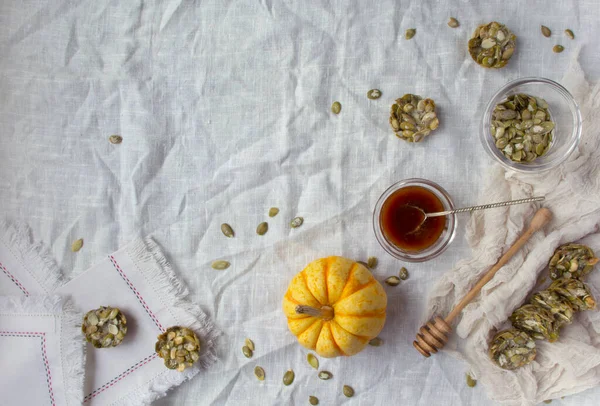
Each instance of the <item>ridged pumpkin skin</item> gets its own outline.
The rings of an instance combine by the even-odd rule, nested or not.
[[[364,266],[347,258],[333,256],[312,261],[307,267],[293,278],[283,299],[283,309],[288,321],[289,330],[295,335],[302,346],[315,351],[323,357],[351,356],[363,350],[370,340],[376,337],[383,328],[386,317],[387,296],[382,286]],[[297,313],[296,309],[299,304],[317,309],[327,309],[328,317],[320,317]],[[333,317],[329,309],[333,309]]]

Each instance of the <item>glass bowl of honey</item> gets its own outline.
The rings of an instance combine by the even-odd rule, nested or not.
[[[424,179],[410,178],[396,183],[389,187],[381,196],[376,204],[373,215],[373,226],[376,237],[381,246],[391,255],[398,259],[409,262],[423,262],[434,258],[444,252],[454,238],[457,224],[456,214],[438,217],[427,218],[422,224],[423,216],[419,209],[426,213],[440,212],[454,209],[454,205],[450,196],[442,187],[433,182]]]

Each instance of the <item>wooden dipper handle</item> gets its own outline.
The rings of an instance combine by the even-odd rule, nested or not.
[[[535,214],[527,229],[504,254],[490,270],[485,274],[481,278],[477,283],[452,310],[444,320],[437,316],[434,321],[422,327],[417,335],[417,340],[412,343],[418,351],[424,356],[429,357],[431,352],[435,353],[439,349],[441,349],[447,340],[446,335],[452,331],[450,326],[452,322],[463,309],[468,304],[478,295],[484,285],[492,279],[496,272],[510,260],[516,252],[520,250],[533,234],[545,226],[552,219],[552,214],[548,208],[540,208]]]

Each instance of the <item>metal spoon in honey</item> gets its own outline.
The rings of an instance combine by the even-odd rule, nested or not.
[[[541,201],[545,199],[545,197],[536,197],[514,200],[482,205],[463,208],[433,213],[425,213],[420,207],[409,205],[406,206],[416,210],[414,215],[420,215],[421,219],[416,228],[409,233],[416,233],[428,218],[444,216],[451,214],[481,210],[519,204]]]

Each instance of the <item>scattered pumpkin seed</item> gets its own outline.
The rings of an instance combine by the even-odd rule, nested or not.
[[[412,28],[408,29],[407,29],[405,33],[405,39],[408,40],[412,39],[415,35],[416,33],[416,29]]]
[[[572,41],[575,37],[573,31],[569,29],[566,29],[565,31],[565,35],[571,39]]]
[[[477,381],[476,380],[472,378],[470,374],[466,374],[466,382],[469,387],[475,387],[477,383]]]
[[[314,406],[314,405],[318,405],[319,403],[319,401],[317,397],[313,396],[309,396],[309,403]]]
[[[553,48],[553,52],[556,53],[560,53],[564,51],[564,47],[561,45],[555,45]]]
[[[227,261],[222,260],[219,260],[212,262],[211,267],[216,270],[223,270],[227,269],[230,265],[231,264]]]
[[[459,23],[457,19],[453,17],[450,17],[450,18],[447,24],[448,24],[449,27],[453,28],[457,28],[459,25]]]
[[[401,280],[396,276],[392,276],[385,279],[385,283],[390,286],[395,286],[399,285]]]
[[[317,357],[313,354],[312,353],[308,353],[307,356],[307,361],[310,365],[313,368],[318,370],[319,366],[319,361]]]
[[[333,376],[333,374],[331,372],[327,371],[321,371],[320,373],[319,371],[318,377],[323,380],[328,380],[332,378]]]
[[[231,238],[235,236],[234,232],[232,228],[229,224],[225,223],[224,222],[221,226],[221,230],[224,235],[229,238]]]
[[[271,207],[269,210],[269,214],[268,212],[269,217],[274,217],[279,213],[279,209],[276,207]]]
[[[268,229],[268,223],[266,222],[262,222],[257,226],[256,233],[261,236],[267,233]]]
[[[543,25],[541,25],[541,30],[542,34],[546,37],[550,37],[551,35],[551,30],[547,27]]]
[[[302,225],[304,220],[303,217],[296,217],[290,222],[290,226],[293,228],[297,228],[301,226]]]
[[[253,352],[248,346],[244,346],[243,348],[242,346],[242,351],[245,357],[247,358],[251,358],[253,356]]]
[[[263,381],[264,381],[265,377],[265,372],[263,368],[259,366],[256,366],[254,370],[254,373],[258,380]]]
[[[363,261],[355,261],[358,263],[362,265],[366,268],[369,269],[369,267],[367,263]]]
[[[373,100],[379,99],[380,98],[382,93],[381,92],[379,89],[372,89],[367,92],[367,98]]]
[[[293,370],[289,370],[284,374],[283,379],[283,381],[284,385],[288,386],[292,384],[294,380],[295,376]]]
[[[343,393],[347,398],[353,397],[354,393],[355,393],[352,387],[348,386],[349,385],[344,385],[343,388]]]
[[[331,111],[335,114],[339,114],[341,111],[341,107],[342,109],[341,103],[337,101],[336,101],[332,104],[331,109]]]
[[[404,267],[402,267],[399,272],[399,276],[401,280],[405,280],[408,279],[409,275],[409,274],[406,268]]]
[[[123,137],[119,135],[111,135],[109,138],[109,142],[113,144],[121,144],[123,140]]]
[[[376,257],[369,257],[367,263],[368,268],[373,269],[377,267],[378,261]]]
[[[542,401],[547,404],[551,403],[553,401],[550,399]]]
[[[82,248],[83,244],[83,239],[78,239],[72,243],[72,252],[77,252]]]
[[[376,337],[372,339],[371,339],[368,344],[372,346],[377,347],[381,346],[383,344],[383,340],[381,338],[377,337]]]
[[[253,341],[251,339],[247,338],[245,340],[245,346],[249,348],[252,352],[255,350],[255,345]]]

